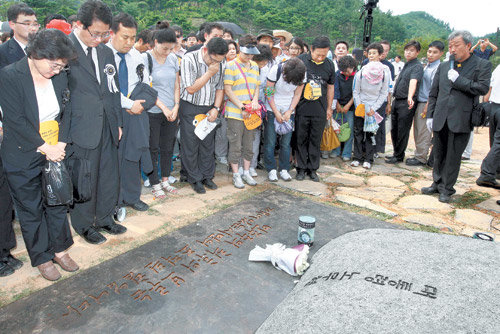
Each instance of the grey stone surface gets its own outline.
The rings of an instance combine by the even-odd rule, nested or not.
[[[350,195],[362,198],[369,200],[379,200],[388,203],[392,202],[404,194],[405,190],[403,189],[397,189],[385,187],[367,187],[361,188],[341,187],[337,187],[335,193],[336,194]]]
[[[496,196],[498,197],[494,197],[482,202],[477,205],[479,208],[491,211],[498,213],[500,213],[500,205],[499,205],[495,202],[500,199],[500,197]]]
[[[293,179],[290,181],[286,182],[280,179],[277,183],[271,183],[280,187],[300,192],[306,194],[318,197],[321,196],[327,196],[330,192],[327,185],[323,183],[313,181],[307,178],[307,179],[302,181],[298,181],[295,179],[295,175],[292,175]]]
[[[339,174],[335,174],[331,175],[325,179],[324,178],[324,182],[337,184],[345,186],[355,187],[364,185],[364,179],[363,177],[347,173],[337,173]]]
[[[373,203],[367,200],[352,196],[346,195],[336,195],[336,199],[344,203],[361,207],[392,216],[397,216],[397,213],[393,211],[387,209],[383,207]]]
[[[404,197],[399,200],[398,205],[399,206],[406,209],[410,209],[421,210],[419,209],[427,210],[448,211],[452,211],[452,207],[448,204],[440,202],[437,197],[433,196],[425,195],[413,195]]]
[[[258,334],[269,333],[434,333],[444,334],[469,333],[496,334],[500,332],[500,289],[498,281],[500,274],[500,244],[468,238],[422,232],[372,229],[350,233],[333,240],[317,252],[313,258],[311,266],[294,289],[257,331]]]
[[[277,242],[292,246],[297,244],[298,217],[305,214],[314,215],[317,221],[314,245],[311,249],[311,256],[322,246],[332,239],[345,233],[364,228],[400,228],[374,219],[358,215],[336,208],[273,190],[255,196],[229,208],[146,244],[142,246],[50,286],[0,309],[0,333],[173,333],[253,333],[294,287],[296,278],[275,269],[270,263],[248,262],[249,251],[255,247]],[[87,255],[92,257],[92,245]]]
[[[464,224],[472,228],[476,228],[484,230],[490,230],[492,221],[493,221],[493,217],[479,211],[470,209],[457,209],[455,215],[456,221]]]

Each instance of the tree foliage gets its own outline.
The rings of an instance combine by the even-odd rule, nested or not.
[[[202,0],[198,1],[182,0],[104,0],[115,13],[122,11],[133,15],[138,22],[140,30],[154,25],[157,21],[165,19],[179,25],[186,31],[196,31],[201,21],[228,21],[237,23],[247,32],[255,34],[262,28],[275,29],[284,29],[309,41],[320,35],[328,35],[333,41],[346,40],[352,46],[361,47],[364,21],[359,19],[364,0]],[[449,25],[423,12],[414,12],[394,17],[391,12],[383,12],[376,8],[374,12],[372,40],[386,39],[393,43],[401,43],[406,40],[418,37],[445,38],[450,31]],[[49,13],[59,13],[67,16],[75,14],[83,0],[26,0],[25,2],[33,8],[41,22]],[[0,20],[6,20],[7,7],[16,2],[12,0],[3,0],[0,5]]]

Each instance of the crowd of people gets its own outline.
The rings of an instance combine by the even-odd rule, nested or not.
[[[418,41],[410,41],[404,48],[404,66],[399,58],[394,65],[386,59],[392,45],[387,41],[376,42],[350,53],[348,41],[338,41],[332,45],[328,36],[315,37],[310,44],[286,31],[261,29],[256,36],[248,34],[238,37],[218,23],[204,23],[198,32],[185,36],[181,27],[161,21],[151,28],[138,32],[137,23],[131,15],[120,12],[114,16],[107,4],[98,0],[89,0],[81,4],[77,14],[67,19],[57,14],[47,17],[41,30],[35,12],[24,3],[16,3],[7,10],[12,37],[0,46],[0,101],[3,138],[0,151],[0,276],[10,275],[23,264],[9,253],[16,246],[12,223],[16,211],[31,263],[47,280],[57,280],[61,275],[54,263],[67,272],[80,269],[66,251],[73,243],[70,226],[90,244],[101,244],[107,240],[102,233],[119,234],[127,232],[118,214],[125,206],[140,211],[148,211],[148,205],[140,199],[142,186],[150,186],[155,200],[176,194],[173,161],[180,156],[180,182],[188,182],[199,195],[218,188],[214,180],[216,163],[226,165],[236,188],[255,185],[259,163],[265,169],[269,182],[292,181],[290,170],[296,168],[296,180],[320,181],[317,171],[322,158],[339,157],[354,167],[372,168],[375,158],[385,153],[386,139],[385,119],[390,116],[393,156],[386,156],[386,164],[403,163],[412,126],[416,145],[415,157],[405,159],[408,165],[428,165],[433,167],[433,184],[421,190],[425,194],[439,193],[439,201],[450,202],[462,158],[472,129],[471,114],[480,96],[491,102],[490,133],[492,148],[482,165],[478,185],[500,188],[496,180],[500,174],[500,70],[496,68],[490,85],[491,63],[479,56],[496,51],[488,40],[481,41],[480,55],[473,55],[472,36],[467,31],[455,31],[449,37],[450,61],[441,62],[446,46],[440,41],[431,42],[427,51],[425,68],[417,58],[422,48]],[[71,205],[48,205],[43,192],[42,171],[47,161],[65,164],[72,177],[75,197]],[[349,130],[338,147],[330,151],[321,151],[323,131],[334,122]],[[47,126],[57,133],[55,139],[46,137]]]

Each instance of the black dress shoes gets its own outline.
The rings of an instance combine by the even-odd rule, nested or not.
[[[408,159],[407,159],[405,163],[407,164],[405,165],[412,166],[423,166],[426,164],[422,162],[415,158],[410,158]]]
[[[296,176],[296,180],[301,181],[303,181],[305,179],[305,175],[304,171],[300,170],[301,171],[298,171]]]
[[[500,200],[498,200],[496,201],[497,205],[500,205]]]
[[[205,194],[206,192],[206,191],[202,183],[198,181],[191,185],[195,192],[199,194]]]
[[[181,173],[180,177],[179,182],[188,182],[188,177],[186,175],[182,175]]]
[[[23,262],[17,259],[10,254],[9,253],[6,257],[1,259],[0,262],[4,262],[8,264],[8,266],[15,270],[16,270],[20,269],[23,265]]]
[[[476,181],[476,183],[478,186],[495,188],[496,189],[500,189],[500,183],[496,182],[496,180],[488,181],[490,180],[484,180],[480,178],[479,177]]]
[[[426,195],[430,195],[434,194],[439,193],[438,188],[434,186],[429,186],[431,187],[424,187],[421,189],[421,193]]]
[[[3,277],[8,276],[14,273],[14,269],[7,264],[9,263],[2,261],[4,260],[0,260],[0,277]]]
[[[125,233],[127,230],[127,228],[122,225],[114,223],[112,223],[112,224],[104,226],[101,226],[100,229],[101,230],[108,232],[110,234],[116,235]]]
[[[104,243],[107,239],[93,227],[91,226],[88,230],[82,233],[81,235],[88,243],[95,244],[100,244]]]
[[[135,210],[138,211],[147,211],[149,208],[149,206],[144,202],[140,200],[139,201],[133,204],[131,204],[125,203],[126,206],[130,207]]]
[[[395,157],[391,157],[385,160],[385,162],[389,164],[395,164],[401,162],[403,162],[403,159],[399,159]]]
[[[440,194],[439,197],[439,201],[443,203],[447,203],[451,202],[451,196],[443,194]]]
[[[208,179],[204,179],[202,182],[203,185],[207,188],[213,190],[215,190],[219,187],[212,181],[214,180]]]
[[[318,176],[316,172],[317,171],[311,171],[309,174],[310,179],[315,182],[319,182],[320,181]]]

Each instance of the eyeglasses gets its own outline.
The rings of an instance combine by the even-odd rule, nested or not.
[[[301,48],[299,47],[289,47],[289,50],[301,50]]]
[[[41,25],[37,22],[14,22],[14,23],[22,25],[27,26],[34,28],[40,28]]]
[[[66,66],[68,65],[64,64],[59,64],[55,62],[50,62],[49,60],[49,67],[54,71],[60,71],[58,72],[69,69],[69,66],[67,69]]]
[[[99,39],[104,39],[110,36],[110,32],[109,31],[102,33],[93,33],[87,28],[86,30],[88,31],[92,38],[96,39],[101,38]]]

